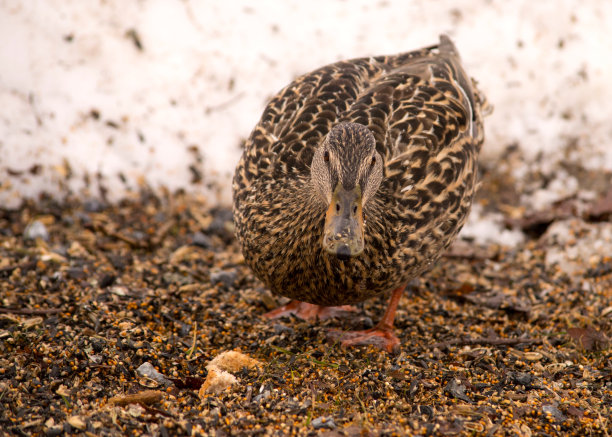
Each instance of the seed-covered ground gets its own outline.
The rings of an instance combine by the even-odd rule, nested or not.
[[[207,207],[206,201],[180,194],[162,197],[144,193],[114,206],[95,200],[82,202],[42,200],[25,204],[20,210],[0,210],[0,432],[9,435],[292,435],[603,435],[610,435],[612,427],[612,353],[609,340],[612,323],[612,192],[606,192],[608,176],[582,174],[580,180],[595,196],[566,198],[544,211],[529,211],[516,193],[526,188],[506,174],[485,171],[478,203],[486,210],[502,212],[508,228],[525,231],[525,241],[512,247],[474,244],[460,239],[431,272],[409,284],[397,314],[396,331],[402,343],[400,354],[392,355],[370,348],[343,349],[327,340],[326,330],[370,328],[384,312],[386,297],[366,301],[352,317],[310,323],[296,319],[268,320],[261,315],[286,300],[271,295],[247,268],[232,235],[231,211]],[[223,352],[232,349],[259,361],[261,365],[232,371],[237,383],[217,390],[200,389],[210,371],[206,364]],[[546,179],[533,173],[530,179],[544,187]]]

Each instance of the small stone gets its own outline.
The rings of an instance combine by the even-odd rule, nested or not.
[[[77,211],[74,216],[78,222],[79,221],[80,221],[82,225],[87,225],[87,226],[91,225],[92,221],[91,217],[87,214],[86,213],[81,211]]]
[[[315,419],[311,422],[311,425],[316,429],[325,429],[323,428],[331,429],[335,429],[336,425],[332,417],[328,416],[329,417],[319,417]]]
[[[557,422],[562,422],[566,420],[567,419],[565,415],[557,408],[555,406],[548,404],[550,405],[545,405],[542,407],[542,411],[546,414],[550,414],[555,420]]]
[[[233,220],[232,211],[229,209],[220,209],[213,212],[214,216],[213,219],[208,228],[209,233],[210,232],[226,238],[233,238]]]
[[[534,380],[534,378],[532,374],[521,372],[516,372],[511,375],[513,381],[517,384],[522,385],[527,387],[531,386],[531,385]]]
[[[106,206],[104,203],[99,200],[95,198],[90,199],[86,200],[83,203],[83,209],[88,212],[97,213],[102,212]]]
[[[154,368],[152,364],[147,361],[140,366],[136,370],[139,375],[153,380],[163,385],[170,385],[173,383]]]
[[[273,327],[275,334],[280,334],[284,333],[293,334],[294,330],[291,328],[287,326],[280,324],[274,324]]]
[[[144,232],[135,230],[131,232],[131,237],[137,242],[142,243],[146,241],[147,236]]]
[[[212,272],[210,276],[211,285],[215,285],[221,283],[227,287],[231,287],[237,278],[237,274],[236,270],[222,270],[220,271]]]
[[[375,324],[371,318],[367,316],[364,316],[360,318],[363,329],[369,329],[373,328]]]
[[[39,238],[45,241],[49,241],[49,235],[46,227],[40,220],[35,220],[28,225],[25,230],[23,235],[25,240],[35,240]]]
[[[198,231],[199,232],[194,233],[192,237],[192,244],[200,247],[206,249],[210,249],[213,247],[213,243],[210,237],[207,235],[203,233]]]

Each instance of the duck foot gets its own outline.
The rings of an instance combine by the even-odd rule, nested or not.
[[[395,353],[399,352],[400,346],[400,342],[393,330],[393,324],[397,307],[406,285],[394,289],[390,300],[384,315],[380,321],[374,328],[362,331],[353,331],[345,332],[338,330],[332,330],[328,332],[328,338],[334,341],[340,341],[340,344],[344,347],[363,345],[371,345],[391,353]]]
[[[346,317],[358,310],[354,307],[349,305],[337,306],[321,306],[295,300],[291,300],[288,304],[282,306],[263,315],[265,317],[269,319],[274,319],[282,317],[286,317],[293,315],[304,320],[324,320],[335,317],[339,318]]]
[[[342,347],[347,347],[367,345],[371,345],[391,353],[395,353],[399,352],[400,346],[400,341],[393,331],[392,327],[377,326],[371,329],[360,331],[351,331],[347,332],[339,330],[332,330],[328,331],[328,339],[334,341],[339,341]]]

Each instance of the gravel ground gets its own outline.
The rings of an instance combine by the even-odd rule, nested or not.
[[[373,299],[360,305],[355,317],[315,323],[286,319],[269,322],[260,315],[285,301],[268,293],[245,266],[232,235],[231,211],[208,207],[205,200],[178,194],[159,196],[144,192],[115,206],[98,200],[57,202],[49,199],[26,203],[18,210],[0,210],[0,435],[54,435],[70,434],[103,435],[356,435],[609,435],[612,424],[612,354],[609,340],[612,321],[612,191],[607,191],[611,175],[569,169],[585,190],[556,201],[543,211],[534,211],[525,204],[528,192],[548,185],[551,175],[529,170],[519,181],[510,170],[485,168],[478,202],[484,210],[502,214],[507,227],[525,232],[524,241],[516,246],[479,245],[460,239],[431,272],[411,282],[400,303],[395,328],[402,343],[400,354],[390,355],[367,347],[345,350],[325,339],[328,328],[359,329],[370,327],[382,314],[387,299]],[[224,351],[240,351],[248,366],[210,366]]]

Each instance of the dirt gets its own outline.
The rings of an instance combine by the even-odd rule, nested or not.
[[[536,214],[520,204],[521,189],[509,174],[486,171],[478,202],[507,215],[507,227],[524,228],[526,240],[514,247],[480,246],[462,240],[427,274],[412,281],[402,298],[394,326],[403,346],[396,356],[368,347],[345,349],[326,340],[328,328],[359,329],[371,327],[383,313],[387,297],[366,301],[352,317],[312,323],[294,319],[268,321],[261,314],[287,301],[270,294],[246,267],[233,237],[231,211],[207,206],[205,199],[184,195],[158,196],[147,191],[113,206],[97,200],[84,201],[41,199],[27,202],[18,210],[0,210],[0,435],[325,435],[329,436],[398,435],[611,435],[612,383],[610,336],[612,321],[612,262],[609,237],[609,196],[603,186],[590,206]],[[238,351],[262,364],[233,371],[234,384],[213,393],[201,389],[208,375],[207,364],[224,351]]]

